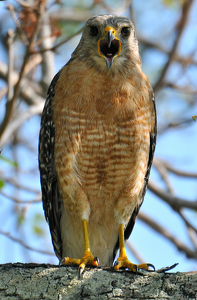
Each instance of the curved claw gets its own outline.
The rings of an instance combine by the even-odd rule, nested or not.
[[[86,250],[84,256],[80,259],[73,258],[67,257],[63,258],[60,262],[59,264],[62,265],[74,264],[79,266],[78,271],[78,278],[80,278],[87,264],[88,265],[93,266],[98,268],[99,260],[98,258],[93,256],[91,252],[88,250]]]
[[[120,263],[117,261],[114,262],[114,267],[118,265]]]
[[[94,257],[94,261],[97,265],[94,266],[98,266],[100,262],[99,258],[98,257]]]
[[[95,267],[97,267],[99,263],[99,258],[95,257],[94,258],[89,260],[87,259],[88,260],[83,260],[83,257],[82,259],[78,269],[78,278],[79,280],[86,266],[87,265],[89,264]]]
[[[133,267],[135,270],[136,275],[138,271],[139,270],[138,265],[135,265],[134,263]]]
[[[147,266],[152,268],[154,270],[149,270],[149,269],[146,271],[155,271],[155,266],[153,264],[149,263],[147,263]]]
[[[155,269],[154,265],[150,264],[151,263],[138,264],[134,264],[129,261],[126,257],[119,257],[117,261],[114,264],[114,269],[117,270],[122,268],[126,269],[125,268],[129,269],[135,273],[138,273],[139,270],[145,270],[150,272],[155,270]],[[149,267],[153,268],[153,270],[150,270]]]
[[[173,264],[173,265],[168,267],[164,267],[155,271],[158,273],[166,273],[164,272],[169,271],[176,267],[178,264],[179,263],[177,263]]]
[[[59,266],[64,265],[65,258],[64,260],[64,258],[59,261]]]
[[[83,274],[84,268],[83,267],[79,267],[78,270],[78,279],[80,279],[82,272]]]

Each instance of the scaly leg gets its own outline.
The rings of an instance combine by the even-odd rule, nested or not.
[[[140,268],[141,269],[149,270],[149,267],[151,267],[154,269],[155,269],[153,265],[151,264],[146,263],[142,264],[134,264],[129,261],[126,254],[125,244],[124,237],[124,226],[125,225],[121,224],[119,226],[119,240],[120,254],[118,259],[116,263],[115,264],[114,269],[117,270],[121,268],[127,268],[133,271],[133,272],[137,272]]]
[[[88,222],[85,218],[84,220],[82,220],[84,236],[84,240],[85,248],[84,256],[80,259],[65,257],[62,262],[62,263],[66,265],[69,264],[74,264],[79,265],[79,269],[78,274],[80,278],[80,276],[85,268],[86,265],[91,265],[97,267],[98,265],[98,258],[94,257],[90,249],[89,233],[88,226]]]

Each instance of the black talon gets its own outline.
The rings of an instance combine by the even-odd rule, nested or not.
[[[80,279],[84,269],[81,267],[79,267],[78,270],[78,279]]]
[[[59,261],[59,266],[64,265],[65,258],[64,260],[64,258]]]
[[[166,268],[168,268],[168,271],[176,267],[179,263],[176,263],[174,264],[171,266]]]
[[[100,261],[98,257],[94,257],[94,261],[98,261],[97,262],[99,265]]]
[[[147,263],[148,267],[154,268],[153,269],[154,272],[155,270],[155,266],[153,264]],[[152,271],[151,269],[150,271]]]
[[[173,265],[168,267],[164,267],[159,270],[157,270],[158,273],[162,273],[162,272],[166,273],[164,272],[169,271],[176,267],[178,264],[179,263],[177,263],[173,264]]]
[[[138,269],[139,270],[137,265],[134,265],[136,275],[138,273]]]
[[[114,262],[114,267],[120,264],[119,263],[118,261],[117,261]]]

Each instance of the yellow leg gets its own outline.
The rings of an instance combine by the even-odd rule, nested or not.
[[[133,271],[133,272],[137,272],[139,270],[137,269],[142,269],[149,270],[149,267],[152,267],[154,270],[154,266],[151,264],[143,263],[145,264],[134,264],[129,261],[126,254],[125,244],[124,237],[124,226],[125,225],[121,224],[119,226],[119,240],[120,254],[118,259],[114,267],[115,270],[117,270],[121,268],[127,268]]]
[[[81,259],[66,257],[64,258],[63,263],[64,264],[75,264],[79,265],[79,278],[85,267],[87,265],[98,266],[98,259],[92,255],[90,248],[89,233],[88,226],[88,222],[85,218],[82,222],[83,225],[84,239],[85,248],[84,255]]]

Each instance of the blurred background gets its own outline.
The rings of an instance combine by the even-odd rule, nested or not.
[[[197,101],[197,0],[124,0],[59,0],[55,1],[13,0],[0,2],[0,160],[0,263],[18,262],[59,263],[53,251],[48,225],[45,220],[42,207],[38,166],[38,139],[41,115],[46,96],[47,89],[53,77],[68,60],[79,41],[84,24],[91,17],[98,14],[112,14],[123,15],[131,19],[134,23],[139,43],[143,72],[148,76],[155,93],[158,118],[158,134],[156,150],[147,193],[134,229],[127,244],[129,258],[133,263],[148,262],[154,264],[157,269],[166,266],[179,263],[174,271],[190,271],[197,270]]]

